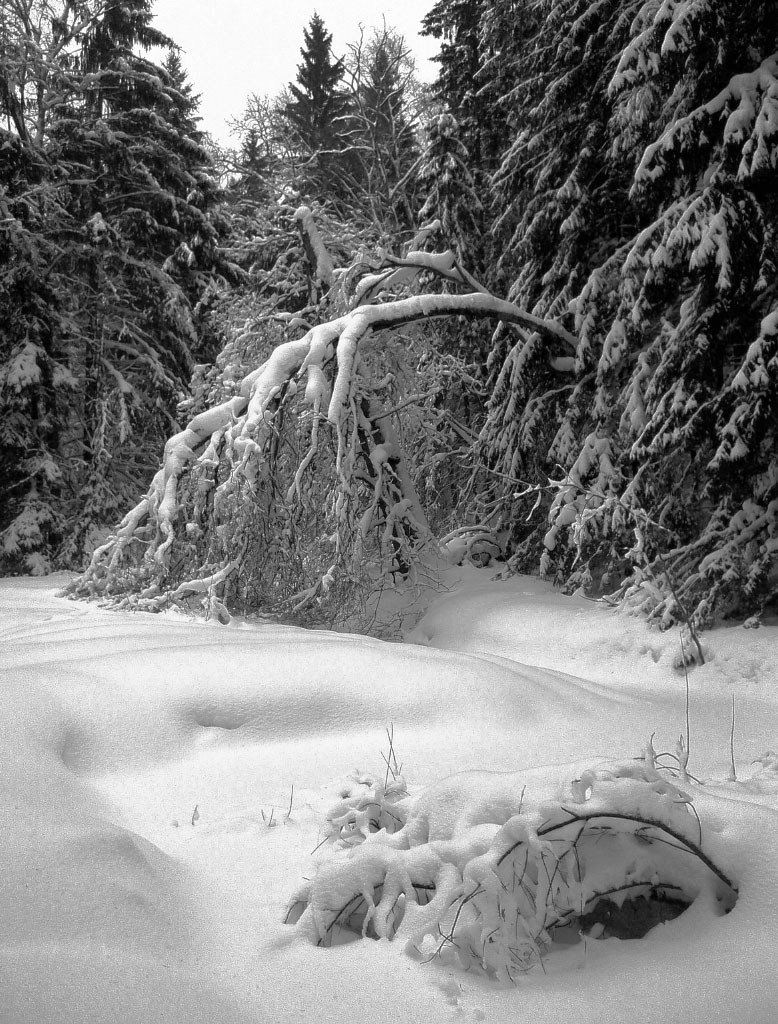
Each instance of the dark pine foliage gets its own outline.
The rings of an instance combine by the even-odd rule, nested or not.
[[[62,5],[61,18],[35,25],[11,17],[5,19],[3,126],[0,130],[0,202],[2,209],[0,280],[0,382],[2,489],[0,529],[3,571],[45,571],[53,565],[77,566],[98,535],[119,515],[155,463],[194,362],[204,347],[193,316],[194,305],[212,280],[219,257],[213,209],[217,194],[195,126],[195,103],[175,62],[169,71],[136,54],[135,46],[170,46],[170,41],[151,26],[150,2],[135,0],[106,8],[90,3]]]
[[[302,63],[298,65],[296,81],[289,85],[290,99],[286,105],[285,112],[300,147],[300,177],[304,192],[315,198],[338,195],[338,180],[344,165],[343,121],[349,108],[349,100],[341,85],[344,72],[344,61],[333,57],[331,45],[332,38],[318,14],[314,13],[309,24],[304,30],[304,45],[301,49]]]

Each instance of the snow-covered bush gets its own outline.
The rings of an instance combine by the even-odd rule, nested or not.
[[[334,849],[289,902],[286,918],[320,945],[342,940],[350,933],[405,941],[407,951],[417,958],[452,957],[465,969],[476,967],[498,979],[511,980],[540,961],[555,943],[581,931],[597,936],[638,937],[654,924],[676,916],[695,900],[704,900],[714,914],[728,913],[738,897],[735,885],[706,853],[706,832],[678,779],[661,774],[650,743],[642,758],[577,767],[560,768],[557,783],[550,783],[548,769],[518,773],[461,772],[413,796],[405,795],[404,784],[393,791],[367,777],[356,777],[329,816]]]

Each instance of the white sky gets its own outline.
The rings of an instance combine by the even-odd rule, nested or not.
[[[436,66],[427,61],[437,50],[437,40],[418,37],[421,20],[433,4],[433,0],[387,0],[377,5],[364,0],[287,0],[272,4],[262,0],[156,0],[154,7],[154,26],[168,35],[183,49],[182,60],[195,91],[201,94],[200,108],[201,126],[222,143],[232,142],[226,120],[240,116],[250,93],[274,95],[295,78],[305,28],[315,9],[333,36],[333,47],[336,57],[344,54],[349,43],[358,40],[361,23],[367,29],[382,25],[382,18],[404,36],[409,47],[416,54],[420,78],[429,81],[435,76]]]

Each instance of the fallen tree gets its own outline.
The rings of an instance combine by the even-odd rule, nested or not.
[[[412,574],[419,550],[433,538],[392,423],[393,410],[383,407],[380,350],[387,333],[442,317],[486,318],[513,325],[525,336],[533,333],[548,344],[550,353],[575,351],[577,340],[556,321],[544,320],[484,291],[459,265],[451,252],[433,254],[415,249],[402,259],[388,256],[359,281],[349,300],[335,283],[326,299],[331,309],[350,304],[342,313],[272,347],[264,359],[244,376],[231,395],[197,414],[166,443],[161,465],[147,492],[94,554],[85,573],[67,589],[71,596],[108,598],[150,611],[199,599],[208,611],[226,622],[231,610],[301,610],[317,605],[334,586],[381,586],[388,578]],[[467,289],[466,293],[418,294],[381,301],[389,290],[414,284],[422,272]],[[327,255],[308,211],[298,211],[295,222],[306,235],[309,260],[319,262]],[[334,280],[331,267],[311,266],[311,277],[319,284]],[[287,332],[299,329],[301,317],[287,318]],[[279,328],[264,324],[269,343]]]

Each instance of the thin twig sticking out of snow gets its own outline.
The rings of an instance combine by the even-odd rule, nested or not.
[[[735,762],[734,744],[735,722],[735,695],[733,691],[731,702],[731,718],[730,741],[730,766],[729,781],[736,782],[737,778]]]

